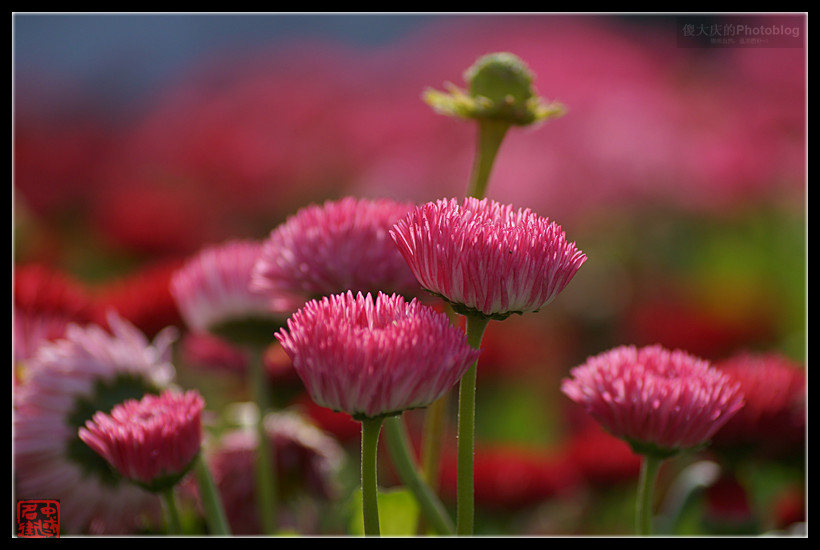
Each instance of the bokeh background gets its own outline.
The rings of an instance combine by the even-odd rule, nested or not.
[[[261,238],[304,205],[349,195],[428,201],[464,194],[474,149],[475,127],[434,113],[420,98],[426,87],[442,89],[446,81],[463,86],[462,72],[484,53],[510,50],[531,66],[540,95],[567,105],[568,115],[538,127],[511,131],[502,147],[487,191],[490,198],[532,209],[559,222],[590,258],[567,289],[546,311],[490,325],[480,366],[478,390],[478,529],[486,533],[546,534],[629,533],[637,463],[629,449],[596,430],[559,392],[560,379],[587,357],[617,345],[661,343],[718,361],[744,351],[778,353],[803,366],[806,362],[807,74],[806,47],[723,45],[680,47],[680,20],[672,16],[616,15],[329,14],[95,15],[22,13],[13,17],[13,263],[18,282],[24,269],[39,269],[67,278],[100,309],[114,307],[149,335],[168,325],[183,326],[166,287],[171,272],[204,245],[238,237]],[[804,461],[802,450],[749,468],[744,497],[760,531],[785,528],[804,519]],[[665,525],[669,533],[703,533],[716,528],[703,511],[736,505],[699,495],[696,506]],[[686,468],[701,465],[702,456],[681,460],[661,477],[659,503],[668,500]],[[807,27],[803,15],[756,17],[758,23]],[[315,412],[317,422],[350,444],[349,427]],[[271,384],[292,399],[299,385],[287,376],[285,364]],[[738,17],[713,15],[696,18],[707,29],[723,29]],[[207,376],[191,366],[186,383],[208,387]],[[440,488],[445,496],[455,483],[445,463]]]

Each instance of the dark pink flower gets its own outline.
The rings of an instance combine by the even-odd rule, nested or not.
[[[79,431],[79,437],[96,452],[108,461],[122,476],[147,488],[157,489],[172,486],[185,474],[200,451],[202,435],[201,424],[201,414],[204,407],[204,400],[196,390],[190,390],[184,393],[168,390],[159,395],[147,394],[139,401],[130,399],[116,406],[108,413],[98,411]]]
[[[287,321],[287,328],[277,332],[276,337],[293,361],[293,365],[311,397],[317,404],[361,418],[370,418],[397,413],[409,409],[426,407],[455,385],[480,353],[468,346],[465,334],[450,323],[448,318],[414,299],[408,303],[401,295],[366,294],[348,292],[310,301]]]
[[[415,205],[385,199],[375,200],[346,197],[340,200],[305,207],[274,230],[266,241],[253,274],[253,288],[269,296],[275,309],[291,312],[309,299],[351,291],[355,292],[416,293],[419,289],[418,283],[394,245],[388,232],[395,222],[409,212]]]
[[[571,377],[564,380],[561,387],[564,394],[580,405],[610,433],[627,441],[639,453],[654,452],[668,454],[702,445],[743,406],[743,396],[737,383],[705,361],[680,350],[671,351],[657,345],[640,348],[621,346],[590,358],[583,364],[570,370]]]
[[[793,450],[806,440],[806,373],[802,365],[784,356],[773,354],[755,354],[743,352],[718,363],[716,367],[738,383],[744,395],[745,406],[735,415],[715,434],[714,445],[724,449],[732,447],[753,448],[760,450],[778,451]]]
[[[587,258],[568,240],[559,225],[526,209],[518,209],[487,199],[479,200],[468,196],[460,205],[455,199],[430,202],[417,208],[394,226],[391,235],[422,287],[444,298],[459,310],[476,311],[488,316],[503,318],[511,314],[538,311],[563,290]]]

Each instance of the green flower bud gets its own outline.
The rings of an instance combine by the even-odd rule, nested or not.
[[[534,78],[532,72],[522,60],[513,54],[505,52],[487,54],[479,59],[464,73],[464,78],[468,85],[468,91],[462,90],[449,83],[445,84],[447,92],[427,90],[424,95],[425,101],[439,113],[467,119],[494,120],[511,125],[524,126],[562,115],[566,112],[564,106],[558,103],[550,103],[539,97],[532,84]]]
[[[480,58],[464,73],[464,78],[468,85],[469,94],[474,97],[482,96],[494,102],[503,102],[523,104],[533,96],[532,81],[533,77],[528,67],[516,56],[509,53],[503,52],[490,54]]]

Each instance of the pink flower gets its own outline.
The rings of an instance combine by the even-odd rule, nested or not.
[[[200,450],[202,436],[201,429],[201,415],[205,402],[197,391],[192,390],[182,393],[169,390],[159,395],[147,394],[140,400],[129,399],[114,407],[109,414],[99,410],[79,431],[79,436],[86,444],[103,457],[124,477],[150,489],[159,489],[172,486],[185,474]]]
[[[172,335],[168,330],[161,332],[151,343],[132,325],[116,315],[109,315],[110,333],[95,324],[84,328],[69,324],[64,339],[44,344],[29,361],[25,380],[14,389],[14,448],[16,495],[20,499],[49,497],[62,500],[62,529],[71,534],[95,533],[122,534],[133,533],[144,525],[144,518],[160,518],[159,499],[113,474],[104,460],[79,439],[78,430],[97,411],[108,411],[123,400],[140,397],[149,392],[159,393],[173,381],[174,369],[170,362]]]
[[[250,290],[251,272],[262,248],[261,242],[238,240],[204,248],[174,274],[171,280],[171,291],[178,305],[181,314],[187,325],[195,332],[215,332],[230,331],[232,336],[240,336],[229,327],[241,325],[248,336],[254,322],[262,320],[266,326],[277,317],[269,309],[266,299]]]
[[[450,323],[448,318],[414,299],[408,303],[402,296],[379,293],[377,297],[348,292],[311,301],[293,315],[276,336],[291,359],[311,398],[319,405],[347,413],[358,419],[394,414],[410,409],[426,407],[455,385],[478,356],[479,352],[468,345],[464,333]]]
[[[642,348],[631,346],[618,347],[588,359],[583,365],[570,370],[571,378],[563,380],[561,389],[571,400],[585,407],[588,413],[612,434],[630,443],[636,452],[669,454],[704,444],[743,406],[743,397],[738,384],[703,360],[680,350],[671,351],[656,345]]]
[[[417,208],[394,226],[391,235],[422,287],[452,303],[458,312],[475,311],[496,318],[504,318],[513,313],[536,312],[563,290],[586,259],[585,255],[567,240],[560,226],[546,218],[540,217],[528,209],[518,209],[487,199],[480,200],[468,197],[460,204],[454,199],[427,203]]]
[[[807,420],[806,413],[806,373],[802,365],[786,357],[775,354],[762,354],[740,353],[716,364],[717,368],[739,383],[746,405],[716,433],[713,442],[715,447],[726,449],[733,447],[742,447],[747,453],[749,448],[779,452],[793,450],[805,441]]]
[[[348,291],[358,292],[413,293],[419,291],[419,285],[391,240],[388,232],[395,222],[410,211],[414,205],[385,199],[375,200],[347,197],[340,200],[306,207],[272,231],[264,246],[253,274],[253,288],[270,296],[275,309],[293,311],[292,303],[297,302],[297,308],[307,300]]]

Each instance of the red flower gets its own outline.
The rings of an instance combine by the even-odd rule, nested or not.
[[[36,264],[15,267],[13,283],[14,307],[13,313],[14,321],[13,335],[14,353],[15,360],[22,360],[31,356],[43,341],[50,341],[64,336],[68,323],[86,323],[94,321],[97,317],[94,302],[86,288],[63,272]]]
[[[742,353],[716,364],[719,369],[739,384],[744,396],[745,406],[716,433],[713,442],[716,448],[724,449],[740,446],[744,448],[752,447],[761,451],[778,453],[799,448],[806,439],[806,372],[802,365],[782,355]]]
[[[476,505],[487,509],[504,510],[512,510],[530,507],[569,490],[576,486],[580,480],[579,473],[571,461],[559,455],[555,455],[545,450],[505,445],[492,446],[486,445],[477,449],[474,462],[475,490]],[[457,488],[457,462],[454,453],[445,453],[441,471],[441,487],[443,492],[453,498]]]
[[[98,308],[103,314],[110,310],[117,311],[121,317],[126,318],[148,336],[154,336],[167,326],[182,326],[182,318],[169,288],[172,275],[180,266],[182,260],[170,260],[157,264],[141,268],[133,273],[105,283],[97,292],[96,299]]]

